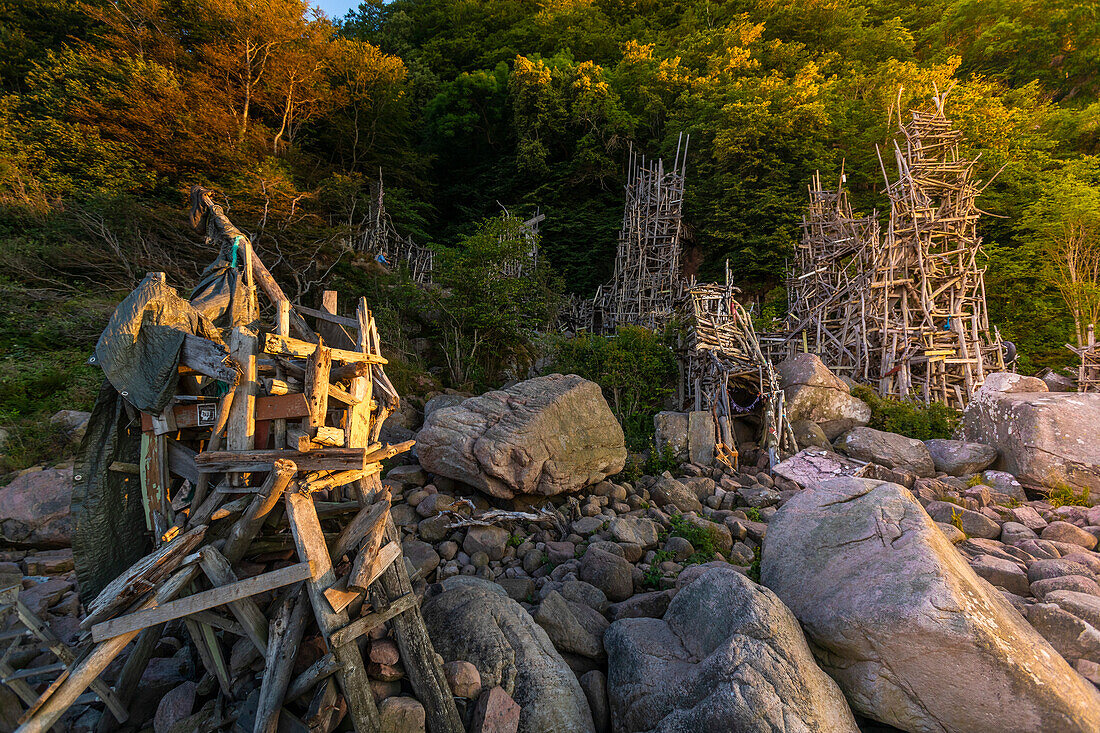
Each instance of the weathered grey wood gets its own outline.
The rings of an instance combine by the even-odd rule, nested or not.
[[[57,687],[32,718],[19,727],[16,733],[45,733],[64,713],[122,650],[139,632],[133,631],[112,638],[96,646],[71,669],[66,680]],[[197,567],[187,567],[177,572],[161,585],[154,597],[144,602],[140,608],[148,609],[159,603],[170,602],[197,573]]]
[[[317,344],[292,338],[281,337],[275,334],[267,333],[264,337],[264,351],[272,355],[299,358],[305,358],[313,354],[317,347]],[[331,360],[343,363],[362,362],[372,364],[387,364],[387,360],[380,356],[341,349],[331,349]]]
[[[200,475],[194,461],[197,452],[175,439],[167,438],[168,456],[168,470],[178,476],[187,480],[193,485],[197,485]]]
[[[268,622],[263,613],[249,597],[227,603],[231,612],[245,630],[249,638],[262,655],[267,653]],[[200,564],[213,585],[217,587],[226,587],[238,582],[238,578],[232,570],[228,561],[215,547],[209,545],[200,549]]]
[[[420,610],[418,605],[393,618],[393,626],[403,664],[414,691],[426,710],[428,728],[435,733],[464,733],[464,728],[442,669],[426,629]],[[400,560],[391,564],[372,587],[372,597],[379,600],[378,606],[383,606],[382,599],[399,598],[413,592],[404,561]],[[387,541],[400,543],[400,537],[387,511],[385,537]],[[381,487],[375,484],[376,494]],[[377,481],[376,476],[369,480]]]
[[[298,589],[284,600],[270,626],[268,650],[265,660],[265,670],[258,701],[253,733],[276,733],[279,726],[279,716],[287,690],[308,616],[308,598]]]
[[[192,618],[188,617],[183,619],[184,625],[195,646],[201,662],[209,674],[216,679],[223,695],[230,696],[232,692],[232,682],[226,660],[220,644],[211,627]]]
[[[348,614],[333,612],[324,596],[324,590],[335,582],[335,576],[315,508],[309,496],[292,492],[285,494],[287,514],[300,558],[313,566],[313,576],[307,584],[310,599],[319,628],[326,642],[333,633],[348,624]],[[379,724],[379,718],[360,651],[353,644],[329,649],[341,668],[339,675],[353,725],[359,733],[375,731]]]
[[[283,702],[291,702],[306,694],[320,681],[337,673],[340,669],[339,664],[330,652],[313,664],[294,679],[289,686]]]
[[[340,646],[354,641],[379,625],[388,621],[400,614],[419,604],[419,600],[415,593],[409,593],[393,601],[384,609],[374,611],[355,620],[332,635],[330,641],[333,646]]]
[[[361,509],[354,519],[342,530],[332,550],[332,557],[338,561],[357,546],[367,534],[384,524],[389,512],[390,502],[389,490],[385,489],[376,498],[375,503]]]
[[[186,333],[180,355],[180,363],[190,369],[204,375],[224,382],[232,386],[237,382],[237,371],[228,360],[229,352],[222,346],[210,340]]]
[[[143,628],[186,616],[197,611],[209,609],[306,579],[311,574],[308,562],[294,565],[192,595],[182,599],[99,623],[92,627],[93,640],[100,641],[136,632]]]
[[[354,561],[346,582],[349,591],[365,592],[370,586],[389,566],[401,554],[400,547],[397,543],[391,542],[381,547],[372,540],[367,540]]]
[[[332,358],[332,350],[324,345],[322,341],[310,355],[307,363],[304,381],[304,391],[309,409],[309,417],[303,423],[303,429],[308,425],[314,431],[325,424],[328,402],[329,380]]]
[[[103,589],[98,596],[86,605],[88,612],[80,627],[85,630],[100,621],[108,618],[120,609],[125,607],[150,589],[158,582],[176,570],[189,554],[201,543],[206,531],[206,526],[199,526],[180,536],[138,561]]]
[[[255,334],[243,327],[237,326],[232,329],[230,336],[230,348],[234,358],[241,365],[242,373],[230,411],[227,427],[226,446],[231,451],[251,450],[255,448],[255,405],[257,393],[256,374],[256,364],[257,342]],[[242,473],[231,476],[231,485],[248,485],[247,474]]]
[[[209,451],[201,453],[196,457],[196,464],[201,473],[215,473],[247,471],[270,471],[275,460],[282,459],[293,461],[300,471],[335,471],[364,469],[365,448],[320,448],[312,451],[270,450],[228,451]]]
[[[245,513],[232,528],[223,547],[223,554],[230,564],[237,564],[247,551],[248,546],[255,537],[267,516],[280,500],[282,495],[297,473],[297,467],[291,460],[277,459],[264,482],[254,496]]]
[[[236,389],[231,388],[221,399],[218,408],[216,421],[211,433],[211,437],[206,446],[206,451],[217,451],[222,446],[222,434],[226,427]],[[188,526],[197,526],[190,521],[194,518],[195,509],[203,504],[207,494],[209,482],[209,476],[200,472],[191,504],[191,516],[188,522]]]
[[[142,630],[124,664],[114,688],[114,693],[120,705],[128,709],[137,691],[140,680],[162,635],[164,625],[160,625]],[[126,718],[119,719],[112,715],[112,708],[104,711],[97,725],[96,733],[111,733],[118,729],[118,724],[125,722]]]
[[[337,315],[328,311],[315,309],[299,305],[295,305],[295,309],[303,314],[329,323],[336,324],[350,328],[356,328],[358,324],[355,319]]]

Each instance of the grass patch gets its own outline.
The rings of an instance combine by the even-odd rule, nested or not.
[[[1051,489],[1047,499],[1053,508],[1058,508],[1062,506],[1088,506],[1088,501],[1090,497],[1090,491],[1088,487],[1083,488],[1081,491],[1077,492],[1067,485],[1060,485]]]
[[[913,401],[881,397],[870,388],[865,386],[856,386],[852,391],[853,395],[867,403],[871,408],[872,413],[869,427],[883,431],[895,433],[919,440],[925,440],[939,438],[948,439],[953,437],[958,426],[960,415],[958,411],[941,403],[926,404]]]
[[[669,534],[683,538],[690,542],[695,551],[692,555],[683,561],[683,565],[701,564],[713,560],[717,551],[716,532],[712,528],[698,526],[692,523],[681,514],[675,514],[670,517],[671,528]]]

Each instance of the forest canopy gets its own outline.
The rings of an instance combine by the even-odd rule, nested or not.
[[[401,233],[446,252],[475,243],[503,206],[546,214],[540,235],[545,261],[571,291],[587,295],[608,278],[621,214],[625,162],[631,145],[648,156],[672,156],[682,133],[690,134],[684,259],[690,271],[714,278],[727,258],[748,298],[774,301],[806,202],[806,185],[815,169],[834,181],[843,166],[857,210],[885,214],[884,180],[875,146],[889,146],[898,126],[895,105],[907,109],[954,85],[946,111],[967,136],[965,154],[979,157],[978,177],[989,184],[981,199],[991,319],[1019,347],[1022,371],[1073,360],[1063,343],[1075,341],[1073,317],[1056,285],[1059,232],[1096,232],[1096,211],[1079,203],[1100,200],[1100,6],[1062,0],[403,0],[365,2],[344,18],[328,19],[300,0],[0,0],[0,285],[13,292],[85,292],[127,288],[147,270],[166,270],[190,281],[209,258],[182,219],[187,189],[196,183],[217,190],[279,276],[293,281],[292,297],[316,298],[322,281],[351,276],[345,244],[355,236],[382,174],[387,209]],[[17,329],[0,335],[0,349],[10,349],[21,337]]]

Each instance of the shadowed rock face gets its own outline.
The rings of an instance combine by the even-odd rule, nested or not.
[[[1013,474],[1024,486],[1039,487],[1068,486],[1078,490],[1090,489],[1090,504],[1100,499],[1100,393],[1049,393],[1041,379],[1021,380],[993,379],[997,374],[990,377],[968,405],[961,420],[964,439],[985,443],[997,449],[1000,456],[994,467]]]
[[[512,498],[517,494],[552,495],[575,491],[621,471],[627,459],[623,432],[596,384],[574,375],[551,375],[521,382],[505,390],[494,391],[433,412],[418,435],[418,454],[421,465],[428,471],[467,483],[497,497]]]
[[[761,565],[762,580],[798,616],[821,666],[838,682],[856,711],[908,731],[1058,731],[1070,733],[1100,730],[1100,693],[1071,669],[1062,657],[987,583],[979,578],[903,486],[866,479],[840,478],[821,482],[791,499],[770,522]]]
[[[483,690],[500,685],[521,707],[519,733],[593,733],[594,725],[587,699],[576,677],[556,650],[545,632],[518,603],[508,598],[501,587],[488,581],[458,575],[443,582],[444,592],[425,602],[422,610],[430,637],[436,650],[446,661],[465,660],[475,665],[480,673]]]
[[[48,548],[67,547],[71,545],[72,533],[72,520],[70,516],[70,504],[72,493],[73,469],[47,469],[24,474],[0,490],[0,539],[12,545]]]
[[[728,567],[709,569],[679,592],[662,619],[632,617],[614,622],[604,637],[609,660],[608,690],[617,732],[659,731],[663,733],[693,733],[701,731],[855,733],[858,728],[838,686],[817,667],[795,618],[772,593]]]

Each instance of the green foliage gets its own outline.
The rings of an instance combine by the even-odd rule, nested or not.
[[[953,438],[960,418],[959,412],[941,403],[926,404],[915,401],[881,397],[867,386],[858,386],[851,391],[853,395],[868,403],[872,411],[869,427],[879,430],[895,433],[920,440],[926,440],[936,438]]]
[[[585,335],[559,343],[554,355],[554,369],[559,372],[576,374],[600,385],[613,412],[622,424],[629,450],[641,451],[652,445],[654,431],[653,416],[662,409],[666,398],[673,393],[677,375],[675,356],[659,335],[641,327],[623,327],[612,337]]]
[[[753,559],[750,564],[747,574],[747,577],[758,584],[761,582],[761,567],[762,548],[759,546],[753,546]]]
[[[1055,508],[1063,506],[1089,506],[1090,489],[1086,487],[1077,492],[1073,488],[1066,485],[1058,485],[1051,489],[1047,497],[1047,501]]]
[[[676,536],[681,537],[689,541],[695,550],[693,554],[683,561],[683,565],[701,564],[713,560],[717,549],[716,531],[708,526],[698,526],[681,514],[673,514],[670,518],[670,536]]]
[[[744,510],[747,518],[751,521],[758,522],[763,522],[762,517],[758,508],[754,507],[750,507]]]
[[[664,446],[663,449],[658,449],[655,442],[651,442],[650,447],[646,455],[644,470],[645,475],[656,476],[660,475],[666,471],[671,471],[679,466],[679,462],[676,458],[675,453],[670,446]]]

